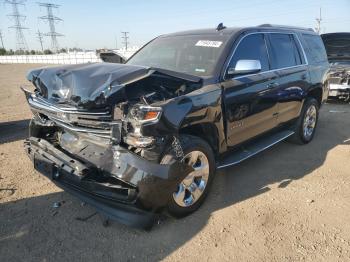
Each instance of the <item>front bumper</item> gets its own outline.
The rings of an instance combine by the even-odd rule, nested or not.
[[[329,96],[332,97],[346,97],[350,95],[350,85],[334,84],[330,84]]]
[[[144,228],[148,228],[152,226],[155,216],[155,212],[166,205],[177,186],[187,174],[194,170],[190,167],[180,162],[175,162],[170,165],[163,165],[152,163],[118,146],[109,148],[102,157],[97,160],[88,155],[84,161],[61,149],[55,147],[47,141],[42,138],[31,137],[25,141],[25,149],[34,164],[35,169],[51,179],[57,185],[87,203],[95,207],[98,211],[103,213],[109,218],[128,225]],[[97,153],[99,149],[95,149]]]

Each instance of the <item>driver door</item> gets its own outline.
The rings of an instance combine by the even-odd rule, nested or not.
[[[277,111],[278,91],[279,87],[278,80],[278,74],[274,71],[269,71],[270,67],[264,33],[257,33],[248,35],[243,37],[236,48],[229,64],[228,68],[235,68],[238,60],[259,60],[261,65],[261,69],[258,73],[250,74],[231,75],[225,77],[226,79],[223,83],[224,103],[225,109],[227,142],[228,146],[234,146],[257,136],[277,126]]]

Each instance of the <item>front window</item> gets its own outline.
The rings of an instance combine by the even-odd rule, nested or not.
[[[202,35],[191,35],[189,36],[176,36],[160,37],[155,39],[144,47],[129,60],[128,59],[127,64],[155,67],[198,76],[212,76],[221,54],[228,39],[224,36]]]

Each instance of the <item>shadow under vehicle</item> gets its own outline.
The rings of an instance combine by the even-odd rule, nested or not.
[[[101,63],[36,69],[29,72],[27,78],[36,88],[34,92],[24,91],[34,116],[30,124],[30,137],[25,143],[26,151],[32,160],[36,169],[53,180],[57,185],[95,207],[109,217],[127,224],[148,228],[152,226],[156,214],[166,207],[171,214],[177,217],[186,216],[199,208],[207,195],[217,169],[232,166],[287,138],[300,144],[307,144],[313,139],[317,125],[319,108],[328,96],[327,78],[329,67],[322,39],[313,30],[291,27],[266,25],[244,28],[227,28],[220,24],[217,28],[189,31],[160,36],[147,44],[124,64]]]

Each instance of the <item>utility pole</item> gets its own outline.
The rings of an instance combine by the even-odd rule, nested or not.
[[[321,32],[321,28],[322,16],[322,11],[320,7],[319,13],[319,17],[317,19],[316,17],[316,22],[317,24],[315,29],[318,34],[322,33]]]
[[[128,37],[129,32],[123,31],[125,32],[120,32],[124,35],[122,37],[124,41],[123,40],[124,47],[125,45],[125,50],[127,50],[128,45],[129,41],[128,43],[129,35]]]
[[[3,40],[3,36],[1,30],[0,31],[0,37],[2,48],[4,48]]]
[[[41,47],[42,53],[44,51],[43,46],[43,35],[38,29],[37,38],[39,40]]]
[[[118,45],[117,36],[115,34],[115,39],[116,49],[118,49]]]
[[[51,49],[57,52],[59,48],[57,37],[64,36],[61,34],[56,32],[55,25],[56,22],[64,21],[62,19],[53,15],[53,9],[56,8],[56,10],[59,6],[59,5],[48,3],[39,3],[38,2],[39,6],[44,7],[47,9],[47,14],[48,15],[39,17],[40,19],[45,20],[48,22],[50,31],[47,33],[43,35],[48,36],[52,37],[51,38]]]
[[[29,28],[24,27],[21,23],[25,21],[26,16],[20,14],[18,6],[21,5],[25,6],[24,5],[25,0],[5,0],[5,3],[11,5],[13,13],[9,14],[8,16],[14,19],[14,25],[9,27],[10,28],[15,30],[16,32],[16,49],[24,51],[24,50],[28,50],[28,48],[24,35],[23,30]]]

